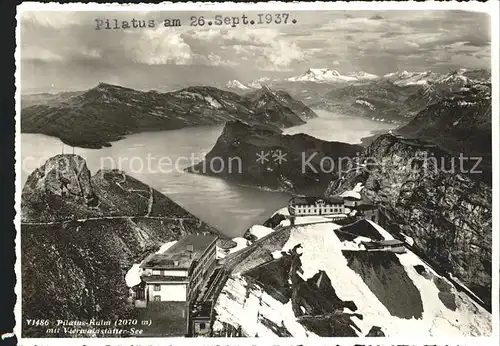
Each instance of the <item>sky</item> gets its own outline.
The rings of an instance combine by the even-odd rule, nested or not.
[[[81,12],[22,12],[20,23],[20,45],[22,92],[52,92],[87,89],[104,82],[140,89],[162,89],[174,85],[214,85],[234,79],[247,82],[263,77],[277,78],[300,75],[310,68],[331,68],[343,73],[362,71],[379,75],[401,70],[445,72],[461,68],[490,68],[491,33],[489,15],[485,13],[443,10],[439,11],[313,11],[291,12],[287,24],[264,24],[229,26],[190,26],[190,16],[204,16],[205,20],[214,19],[214,14],[207,12]],[[96,29],[96,20],[114,19],[131,22],[134,18],[138,20],[155,20],[155,28]],[[163,27],[165,18],[180,19],[181,27]],[[219,12],[224,15],[241,17],[242,13]],[[257,19],[257,12],[246,12],[247,17]]]

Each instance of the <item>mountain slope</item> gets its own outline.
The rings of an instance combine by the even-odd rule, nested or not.
[[[187,172],[219,176],[241,184],[276,190],[283,190],[306,194],[322,192],[332,177],[336,177],[340,167],[338,158],[354,157],[356,153],[362,150],[361,146],[337,142],[329,142],[317,139],[306,134],[282,135],[280,129],[262,125],[234,121],[226,123],[222,133],[214,146],[202,162],[186,169]]]
[[[71,92],[65,92],[53,94],[49,93],[41,93],[21,95],[21,108],[29,107],[35,105],[39,105],[58,104],[64,102],[72,97],[80,95],[84,93],[83,91],[75,91]]]
[[[275,102],[268,106],[258,98],[249,98],[211,87],[191,87],[174,92],[162,93],[153,91],[142,92],[127,88],[102,83],[80,95],[74,96],[56,104],[36,105],[23,109],[21,120],[21,132],[34,133],[41,133],[57,137],[69,145],[98,148],[112,141],[118,140],[127,134],[137,132],[176,129],[189,126],[221,124],[229,120],[237,119],[267,123],[280,127],[288,127],[304,123],[303,113],[313,113],[299,101]],[[260,94],[267,98],[273,91],[265,90]],[[288,94],[287,99],[291,98]]]
[[[68,320],[85,321],[92,318],[106,320],[133,317],[132,304],[127,301],[128,291],[124,277],[131,264],[143,259],[147,253],[156,251],[162,244],[192,233],[217,231],[183,209],[161,193],[117,170],[102,170],[91,176],[83,159],[75,155],[59,155],[48,160],[45,164],[30,175],[22,192],[21,209],[21,231],[23,302],[23,321],[29,319]],[[46,337],[46,327],[28,326],[23,322],[23,336]]]
[[[491,165],[491,147],[492,143],[491,116],[491,85],[481,83],[472,85],[426,108],[416,116],[407,124],[399,128],[397,132],[405,136],[418,138],[434,142],[457,156],[461,153],[467,157],[473,156],[482,157],[486,166]]]
[[[296,114],[301,119],[296,119],[296,121],[305,120],[317,117],[317,115],[308,107],[303,103],[293,98],[286,92],[282,90],[273,91],[269,87],[264,85],[261,89],[247,94],[245,95],[254,106],[258,120],[260,114],[274,110],[277,112],[281,112],[285,111]],[[264,115],[262,115],[263,119]]]
[[[417,86],[402,87],[384,79],[371,80],[361,83],[353,83],[333,88],[328,92],[324,94],[319,102],[309,103],[310,107],[324,109],[333,112],[356,116],[362,116],[381,121],[388,122],[399,123],[406,122],[428,103],[421,93],[421,87]]]
[[[227,275],[214,304],[215,318],[213,332],[215,336],[222,335],[229,330],[237,330],[242,336],[259,337],[285,336],[304,337],[324,336],[331,337],[376,335],[409,337],[436,336],[486,336],[492,333],[491,315],[445,278],[436,272],[410,250],[402,254],[383,251],[367,252],[363,246],[356,246],[356,240],[340,240],[345,228],[330,222],[313,222],[309,224],[281,227],[271,234],[260,239],[226,259],[224,266]],[[393,239],[389,233],[370,221],[364,221],[367,227],[384,239]]]
[[[424,141],[386,134],[378,137],[359,157],[352,167],[360,167],[344,175],[341,180],[332,181],[325,195],[335,195],[343,191],[351,189],[360,182],[366,187],[361,191],[364,197],[382,209],[387,219],[387,227],[391,227],[395,233],[403,232],[415,240],[415,246],[437,267],[456,276],[477,294],[488,305],[491,298],[492,215],[492,189],[482,176],[471,171],[471,166],[460,167],[460,163],[454,156],[435,145]]]

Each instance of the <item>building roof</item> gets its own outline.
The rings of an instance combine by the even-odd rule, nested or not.
[[[294,197],[290,200],[289,204],[296,205],[314,205],[318,200],[322,200],[326,203],[335,204],[343,204],[344,202],[342,198],[334,197]]]
[[[190,234],[192,235],[187,235],[180,239],[163,253],[156,253],[147,257],[140,267],[142,268],[163,269],[189,269],[193,261],[197,260],[217,237],[213,235],[202,235]]]
[[[389,240],[385,240],[379,241],[379,244],[386,246],[398,245],[402,245],[405,243],[397,239],[387,239]]]
[[[360,204],[358,204],[355,208],[359,210],[374,210],[378,208],[378,207],[372,204],[362,203]]]
[[[369,242],[363,242],[363,245],[365,245],[365,247],[371,248],[390,247],[402,246],[405,244],[401,241],[396,239],[392,239],[390,240],[375,241]]]
[[[142,280],[147,283],[153,283],[172,282],[172,283],[177,282],[181,283],[183,282],[187,282],[187,277],[177,276],[173,276],[153,275],[142,275]]]
[[[342,242],[346,240],[351,241],[360,236],[368,238],[375,242],[383,241],[384,237],[380,233],[371,223],[364,219],[352,223],[344,226],[334,231]]]

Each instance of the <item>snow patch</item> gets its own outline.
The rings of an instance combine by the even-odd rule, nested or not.
[[[357,99],[355,102],[358,104],[360,104],[366,106],[371,110],[375,110],[376,109],[374,105],[364,100]]]
[[[414,244],[414,239],[411,237],[401,232],[400,231],[400,235],[404,238],[405,243],[409,244],[407,245],[413,246]]]
[[[157,250],[156,254],[161,254],[168,250],[168,249],[176,243],[178,242],[176,241],[171,241],[162,245],[158,251]]]
[[[361,200],[361,196],[360,193],[353,190],[349,190],[344,192],[339,196],[343,198],[347,197],[354,198],[360,200]]]
[[[249,230],[250,233],[259,239],[266,236],[274,231],[272,228],[269,228],[264,226],[258,225],[253,225]]]
[[[278,259],[282,257],[282,254],[280,250],[277,250],[273,252],[272,255],[274,259]]]
[[[217,108],[222,108],[223,106],[216,100],[213,97],[209,96],[205,96],[205,101],[209,103],[212,107]]]
[[[386,240],[393,240],[394,238],[391,234],[382,227],[376,223],[368,219],[365,220],[370,223],[380,234]]]
[[[240,327],[243,334],[250,337],[276,337],[273,331],[260,321],[262,317],[274,323],[275,325],[284,327],[295,337],[306,337],[311,335],[301,324],[297,322],[291,307],[291,302],[284,304],[276,300],[261,289],[253,285],[249,285],[245,278],[238,275],[234,275],[229,278],[220,295],[215,306],[217,314],[217,321],[213,326],[214,331],[220,331],[224,329],[222,323],[228,323],[237,328]]]
[[[238,251],[245,248],[249,245],[249,241],[246,239],[241,237],[238,237],[231,239],[238,244],[237,245],[236,247],[230,249],[229,253],[237,252]]]
[[[133,287],[141,283],[141,280],[142,268],[140,268],[140,264],[135,263],[132,266],[127,272],[125,276],[125,279],[127,287]]]
[[[354,187],[352,191],[360,193],[364,187],[363,184],[358,182],[355,187]]]

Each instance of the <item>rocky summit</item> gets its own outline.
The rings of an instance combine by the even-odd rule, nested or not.
[[[30,175],[22,192],[21,209],[21,233],[23,292],[23,321],[30,319],[52,319],[81,320],[98,319],[109,320],[132,317],[133,311],[127,299],[128,290],[124,283],[124,276],[132,263],[155,251],[166,242],[179,239],[184,235],[203,232],[218,233],[215,229],[203,222],[157,191],[118,170],[100,170],[92,177],[83,158],[76,155],[59,155],[52,158]],[[40,329],[32,329],[23,323],[23,335],[37,337]]]
[[[186,169],[187,172],[218,176],[242,184],[267,189],[292,192],[302,194],[314,194],[324,191],[329,181],[336,177],[341,169],[339,165],[345,164],[341,158],[348,160],[362,150],[362,146],[338,142],[331,142],[320,140],[306,134],[284,135],[281,130],[275,127],[239,121],[231,121],[226,124],[221,135],[212,149],[200,163]]]
[[[144,92],[104,83],[99,85],[85,92],[49,98],[41,97],[38,102],[33,96],[26,102],[29,106],[22,109],[21,130],[26,133],[40,133],[57,137],[68,145],[95,148],[109,146],[110,142],[118,140],[127,134],[140,132],[177,129],[190,126],[222,124],[229,120],[238,120],[255,121],[280,127],[288,127],[305,123],[305,119],[317,116],[301,102],[295,100],[285,92],[276,92],[266,87],[247,96],[242,96],[212,87],[190,87],[174,92],[161,93],[156,91]]]

